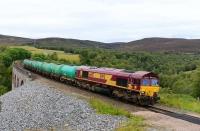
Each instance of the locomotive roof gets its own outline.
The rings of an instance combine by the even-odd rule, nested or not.
[[[85,66],[81,66],[77,69],[80,70],[92,72],[96,72],[106,74],[111,74],[116,76],[127,77],[131,77],[137,79],[141,79],[145,77],[154,77],[158,78],[157,74],[153,73],[154,72],[143,71],[129,72],[125,72],[125,70],[123,69],[107,68],[103,68],[91,67]]]
[[[131,76],[134,78],[139,79],[146,77],[154,77],[158,78],[158,75],[152,72],[144,71],[138,71],[134,73],[133,72]]]

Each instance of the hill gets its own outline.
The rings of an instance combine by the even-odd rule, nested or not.
[[[159,38],[153,37],[155,38],[146,38],[139,40],[129,42],[125,43],[125,42],[106,43],[94,41],[84,40],[71,39],[57,38],[49,38],[41,39],[37,40],[37,46],[42,47],[55,47],[74,48],[95,48],[114,49],[124,51],[141,51],[160,52],[199,52],[200,50],[200,39],[188,39],[168,38]]]
[[[28,38],[17,37],[13,36],[0,35],[0,45],[20,45],[33,43],[33,40]]]
[[[49,38],[38,39],[35,41],[35,45],[36,47],[55,48],[95,48],[112,49],[124,51],[140,51],[161,52],[200,52],[200,39],[189,39],[169,38],[157,38],[159,37],[146,38],[139,40],[127,42],[122,42],[106,43],[95,41],[86,40],[72,39],[60,38],[54,37]],[[34,44],[34,40],[33,39],[25,38],[10,36],[0,35],[0,45],[22,45],[27,44],[32,45]]]
[[[199,52],[200,50],[200,39],[186,39],[168,38],[143,38],[145,39],[134,41],[132,41],[127,43],[116,45],[115,49],[125,50],[130,51],[143,51],[160,52],[164,51],[177,52]]]
[[[93,41],[87,40],[70,39],[60,38],[55,38],[51,37],[53,38],[48,38],[40,39],[36,40],[36,46],[43,47],[56,47],[61,48],[59,47],[68,48],[98,48],[103,47],[105,43]]]

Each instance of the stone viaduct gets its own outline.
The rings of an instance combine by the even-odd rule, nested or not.
[[[31,72],[28,71],[24,69],[20,66],[16,63],[18,62],[14,62],[13,64],[12,75],[12,90],[14,90],[14,89],[19,87],[23,85],[28,83],[28,82],[32,81],[32,76]]]

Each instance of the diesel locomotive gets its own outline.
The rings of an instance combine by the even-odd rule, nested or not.
[[[27,59],[23,61],[23,67],[34,72],[50,78],[58,80],[67,84],[97,92],[100,91],[106,92],[112,96],[126,100],[141,105],[152,105],[156,103],[159,99],[158,93],[159,91],[159,79],[158,75],[152,72],[142,71],[130,72],[123,69],[107,68],[101,68],[86,66],[79,66],[61,65],[50,63],[35,61]]]

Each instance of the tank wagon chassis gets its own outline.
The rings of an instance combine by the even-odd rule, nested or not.
[[[105,94],[122,100],[126,100],[126,101],[135,103],[139,105],[145,106],[148,105],[152,105],[157,102],[158,99],[159,101],[159,97],[150,97],[143,94],[142,95],[140,91],[132,90],[128,89],[130,88],[116,88],[116,86],[109,85],[105,83],[101,82],[94,81],[80,77],[79,76],[81,75],[76,76],[74,73],[74,76],[69,76],[67,77],[62,75],[58,75],[61,73],[57,72],[61,69],[62,65],[57,65],[58,67],[52,72],[48,71],[47,69],[51,68],[49,67],[51,66],[47,67],[40,65],[42,68],[43,69],[37,68],[36,68],[37,66],[33,64],[34,65],[29,66],[24,62],[23,66],[25,68],[43,76],[62,82],[68,85],[72,85],[72,86],[88,90]],[[42,64],[42,62],[40,62],[36,64]],[[78,72],[80,71],[79,69]]]

